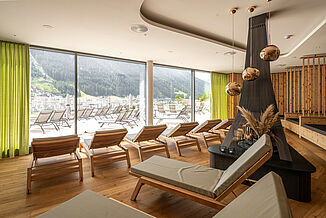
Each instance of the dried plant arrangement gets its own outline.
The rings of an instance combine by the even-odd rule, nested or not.
[[[242,131],[243,133],[243,126],[248,126],[255,132],[253,133],[252,133],[250,137],[254,137],[254,135],[258,137],[258,138],[262,136],[263,134],[267,134],[269,135],[276,140],[276,137],[271,130],[272,128],[275,124],[278,118],[279,112],[277,112],[274,116],[274,112],[275,106],[272,104],[267,107],[267,108],[261,115],[259,120],[256,119],[251,112],[246,109],[242,107],[238,106],[237,107],[242,114],[242,115],[246,120],[247,122],[236,131],[241,131],[237,133],[233,139],[233,140],[237,140],[242,137],[239,136]]]

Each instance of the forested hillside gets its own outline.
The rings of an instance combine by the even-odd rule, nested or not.
[[[135,95],[139,95],[140,72],[145,72],[145,64],[139,64],[79,56],[78,59],[78,84],[79,94],[85,94],[93,96],[115,96],[124,97],[130,94]],[[65,96],[74,93],[74,80],[75,76],[74,71],[74,56],[72,55],[31,49],[31,85],[34,90],[40,92]],[[168,68],[156,67],[154,73],[154,98],[173,98],[177,95],[188,98],[190,95],[190,76],[188,72]],[[196,78],[196,98],[204,94],[205,81]]]

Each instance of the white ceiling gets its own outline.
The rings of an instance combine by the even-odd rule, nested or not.
[[[162,1],[152,0],[84,0],[30,0],[6,1],[0,0],[0,39],[56,48],[145,61],[150,60],[159,63],[191,68],[227,72],[232,69],[231,57],[223,54],[231,49],[224,44],[231,44],[231,16],[228,11],[231,7],[240,7],[235,16],[235,36],[236,44],[240,49],[235,56],[236,71],[241,72],[243,68],[245,53],[241,51],[245,47],[247,35],[248,19],[249,15],[246,9],[251,5],[256,5],[257,8],[253,15],[261,14],[268,11],[266,0],[208,0],[204,1],[190,0],[166,0]],[[326,0],[272,0],[271,7],[273,13],[271,21],[272,43],[278,45],[283,54],[287,54],[271,65],[274,72],[284,70],[279,64],[286,64],[287,66],[300,64],[298,57],[308,54],[321,53],[326,53]],[[215,43],[204,38],[198,38],[169,30],[148,23],[141,18],[140,8],[143,16],[152,18],[156,21],[189,31],[196,34],[214,39]],[[130,30],[131,24],[146,24],[149,29],[146,35],[139,33],[135,33]],[[286,34],[292,34],[295,36],[289,40],[283,39]],[[46,28],[42,25],[50,25],[55,28]]]

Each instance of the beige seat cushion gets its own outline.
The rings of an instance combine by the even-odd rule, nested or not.
[[[71,155],[67,154],[65,155],[61,155],[53,157],[44,158],[40,158],[35,161],[34,167],[41,167],[49,165],[59,164],[71,162],[75,162],[78,163],[78,158],[77,160],[74,154]]]
[[[131,172],[154,179],[170,184],[192,191],[201,194],[214,198],[215,196],[214,189],[219,180],[222,175],[223,171],[215,169],[189,163],[175,160],[158,156],[152,156],[152,157],[140,163],[135,166],[131,167]]]
[[[221,194],[232,184],[239,178],[247,171],[256,163],[267,153],[272,149],[271,141],[269,136],[265,134],[265,135],[262,136],[248,149],[231,165],[225,170],[221,178],[216,186],[214,190],[214,193],[218,196]]]
[[[213,218],[230,218],[228,217],[237,218],[267,218],[291,218],[292,214],[284,187],[281,179],[278,175],[273,172],[270,172],[258,181],[258,182],[248,189],[234,200],[218,213]]]
[[[88,190],[71,199],[39,216],[41,218],[56,218],[60,217],[79,218],[90,218],[88,217],[97,218],[102,218],[106,217],[115,218],[124,218],[129,217],[142,218],[153,217],[140,211],[111,199],[98,194],[92,191]]]

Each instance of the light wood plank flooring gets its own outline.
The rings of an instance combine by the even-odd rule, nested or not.
[[[199,204],[147,186],[143,187],[136,202],[129,201],[129,198],[136,183],[136,179],[128,174],[128,170],[126,162],[122,162],[114,163],[108,166],[97,167],[95,170],[95,177],[91,177],[89,159],[83,159],[84,177],[84,182],[79,182],[77,173],[56,178],[40,181],[32,182],[32,194],[26,195],[26,169],[30,159],[31,155],[26,156],[0,160],[0,217],[29,217],[38,215],[66,201],[87,189],[90,189],[100,194],[116,199],[155,216],[160,217],[211,217],[218,212],[218,211]],[[286,130],[287,141],[292,146],[309,160],[317,168],[317,172],[312,175],[312,201],[309,203],[304,203],[291,200],[290,201],[294,217],[326,217],[326,151],[314,145],[303,139],[299,139],[296,135]],[[174,146],[170,144],[171,158],[203,165],[209,166],[209,154],[202,144],[202,152],[198,152],[196,147],[188,148],[182,150],[183,157],[178,156]],[[139,162],[136,149],[128,145],[130,147],[132,166]],[[244,191],[247,187],[243,185],[235,191],[239,194]],[[231,201],[233,197],[228,195],[226,202]],[[164,151],[156,154],[164,156]],[[146,154],[145,158],[150,156],[152,154]]]

